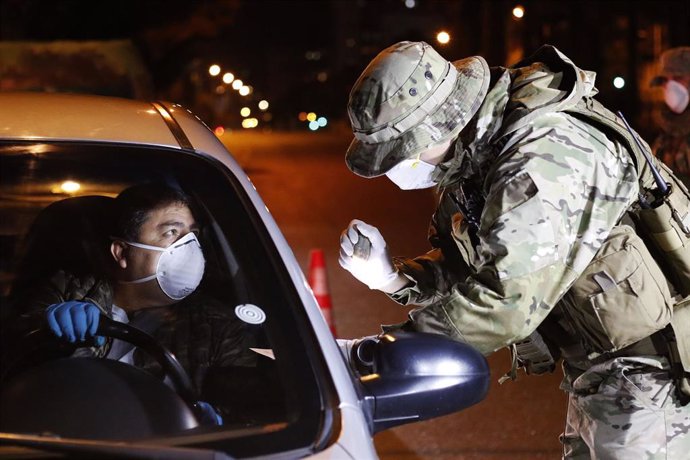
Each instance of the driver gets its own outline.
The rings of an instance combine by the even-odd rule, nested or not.
[[[158,363],[142,351],[123,341],[96,336],[100,315],[104,314],[117,321],[128,323],[154,336],[160,344],[172,351],[189,374],[197,389],[201,389],[207,372],[211,368],[233,366],[254,366],[255,354],[250,351],[250,335],[243,330],[245,326],[229,309],[197,289],[204,275],[205,259],[197,237],[198,227],[191,210],[189,198],[182,191],[160,184],[143,184],[131,187],[121,192],[114,201],[114,218],[109,253],[112,264],[107,270],[107,279],[99,279],[95,276],[79,277],[61,270],[45,285],[38,288],[27,305],[32,312],[28,316],[46,321],[55,335],[71,343],[93,340],[94,346],[78,348],[72,356],[95,356],[118,360],[153,371],[160,369]]]

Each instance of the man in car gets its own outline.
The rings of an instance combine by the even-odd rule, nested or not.
[[[429,231],[433,250],[416,258],[392,258],[379,229],[355,219],[341,235],[340,264],[368,287],[380,290],[402,305],[417,305],[402,329],[446,335],[470,344],[487,354],[508,346],[514,354],[513,379],[518,365],[535,374],[550,371],[561,354],[565,376],[562,387],[569,392],[568,416],[563,441],[565,458],[684,458],[690,450],[690,390],[675,351],[668,351],[686,335],[688,324],[675,294],[690,286],[690,279],[673,285],[662,272],[646,245],[654,243],[649,235],[639,236],[631,220],[655,201],[653,177],[632,133],[595,99],[594,73],[577,68],[567,57],[551,46],[542,47],[531,57],[511,68],[490,68],[479,55],[450,63],[424,42],[400,42],[384,50],[366,67],[350,94],[348,110],[355,137],[346,154],[347,167],[362,177],[386,176],[403,190],[440,186],[441,197]],[[688,217],[689,197],[677,188],[661,203]],[[677,184],[675,176],[665,172],[667,182]],[[681,351],[687,357],[690,344],[680,344]],[[670,322],[680,338],[674,343]]]
[[[56,273],[48,283],[37,287],[24,306],[30,310],[23,318],[31,323],[46,322],[55,335],[70,343],[81,344],[93,340],[93,346],[78,348],[73,354],[77,356],[98,356],[122,361],[145,369],[158,370],[158,363],[144,352],[123,341],[95,336],[101,314],[132,325],[149,333],[174,354],[188,373],[197,389],[202,390],[208,370],[229,367],[254,366],[256,355],[248,349],[252,346],[250,335],[245,331],[245,324],[236,317],[232,309],[198,289],[204,274],[205,260],[197,235],[198,227],[191,210],[189,198],[182,191],[160,184],[144,184],[127,188],[114,199],[111,241],[108,250],[111,263],[106,269],[107,277],[76,276],[63,270]]]

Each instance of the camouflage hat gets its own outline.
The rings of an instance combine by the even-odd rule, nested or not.
[[[658,86],[663,84],[670,78],[677,76],[685,76],[690,75],[690,47],[679,47],[666,50],[661,54],[660,59],[659,75],[655,76],[650,83],[651,86]]]
[[[348,104],[348,113],[355,137],[346,152],[346,163],[351,171],[365,177],[374,177],[384,174],[398,163],[413,156],[431,146],[458,135],[477,111],[487,93],[490,78],[488,65],[482,57],[476,56],[451,63],[439,55],[431,46],[424,42],[400,42],[382,51],[366,68],[353,87]]]

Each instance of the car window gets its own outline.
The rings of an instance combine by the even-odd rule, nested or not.
[[[298,296],[272,240],[248,196],[230,172],[216,160],[200,155],[162,148],[90,143],[4,143],[0,143],[0,208],[0,284],[2,321],[28,314],[40,307],[34,299],[44,286],[59,283],[84,285],[92,280],[108,280],[109,245],[113,238],[109,212],[111,200],[128,187],[146,183],[163,183],[189,195],[205,260],[204,276],[195,292],[168,309],[148,332],[172,351],[187,371],[202,400],[210,403],[223,415],[223,426],[213,429],[213,439],[195,432],[170,433],[169,443],[227,450],[233,456],[255,455],[284,450],[310,449],[328,439],[332,408],[337,405],[325,367]],[[156,375],[161,366],[137,349],[132,351],[130,363]],[[20,351],[21,344],[14,343],[10,345]],[[101,293],[94,288],[93,299]]]

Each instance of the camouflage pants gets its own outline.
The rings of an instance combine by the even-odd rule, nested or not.
[[[665,358],[653,357],[633,357],[629,358],[618,358],[593,366],[572,383],[573,392],[569,393],[568,410],[565,430],[561,438],[564,459],[650,459],[685,460],[690,459],[690,404],[681,407],[675,393],[675,386],[668,373],[668,363]]]

